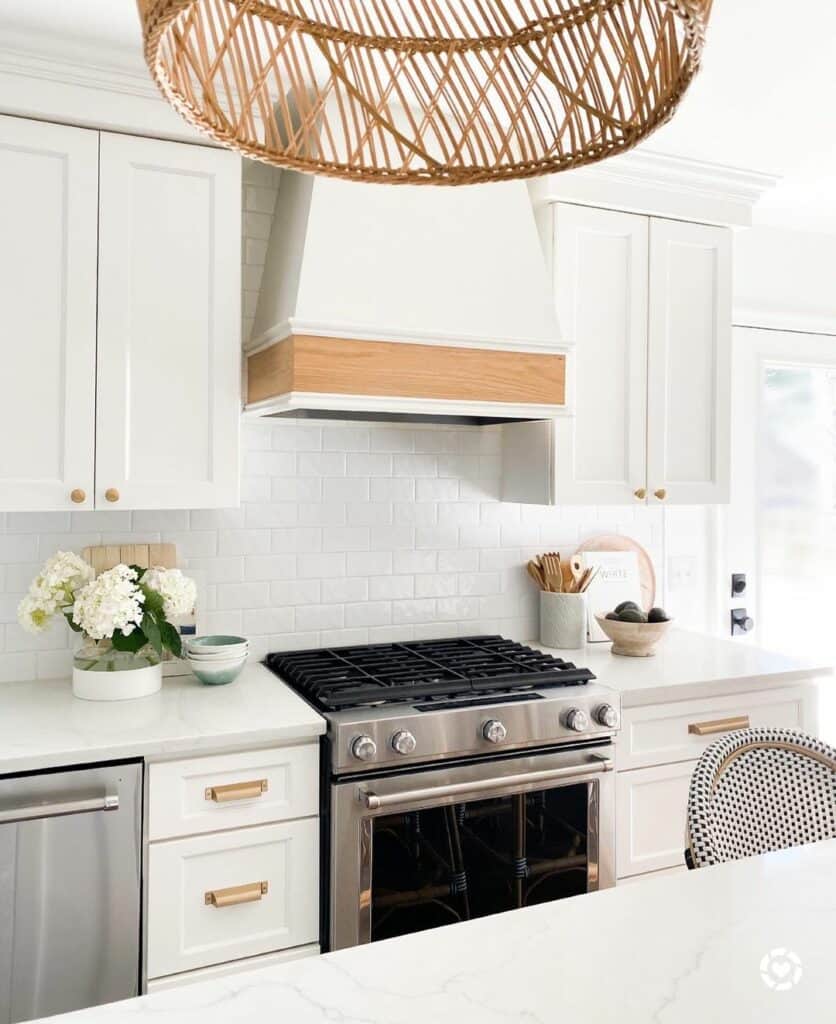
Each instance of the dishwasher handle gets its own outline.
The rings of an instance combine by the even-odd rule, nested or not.
[[[119,809],[119,794],[106,794],[101,797],[71,800],[32,805],[24,807],[5,809],[0,809],[0,825],[86,813],[114,811]]]

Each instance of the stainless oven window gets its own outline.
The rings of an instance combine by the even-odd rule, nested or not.
[[[588,784],[580,784],[490,799],[475,800],[432,808],[377,816],[372,822],[371,937],[374,941],[584,893],[588,886]]]

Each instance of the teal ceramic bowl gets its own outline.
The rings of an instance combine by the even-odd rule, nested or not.
[[[249,643],[247,639],[242,637],[221,635],[204,636],[189,638],[185,645],[188,653],[201,657],[234,658],[247,655],[249,648]]]
[[[188,659],[191,670],[199,681],[206,685],[223,685],[233,682],[241,672],[247,662],[247,656],[220,662],[205,662]]]

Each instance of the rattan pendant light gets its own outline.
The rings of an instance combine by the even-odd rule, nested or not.
[[[138,0],[148,65],[166,98],[187,120],[226,146],[278,166],[365,181],[454,185],[541,175],[592,162],[632,147],[670,117],[699,66],[711,0]]]

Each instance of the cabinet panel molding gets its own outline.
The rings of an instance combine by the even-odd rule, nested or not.
[[[730,421],[731,282],[731,229],[653,218],[651,222],[648,375],[648,488],[652,504],[660,500],[656,493],[663,489],[665,503],[696,504],[726,503],[729,499]]]
[[[96,258],[98,167],[98,134],[92,131],[0,116],[0,306],[3,316],[3,371],[0,375],[0,509],[92,509],[94,500],[94,433],[96,329]]]
[[[240,408],[240,160],[236,155],[208,148],[103,133],[101,140],[101,180],[99,250],[99,321],[97,397],[96,502],[103,507],[152,508],[224,507],[238,503],[238,425]],[[116,489],[119,501],[106,507],[106,491]]]

